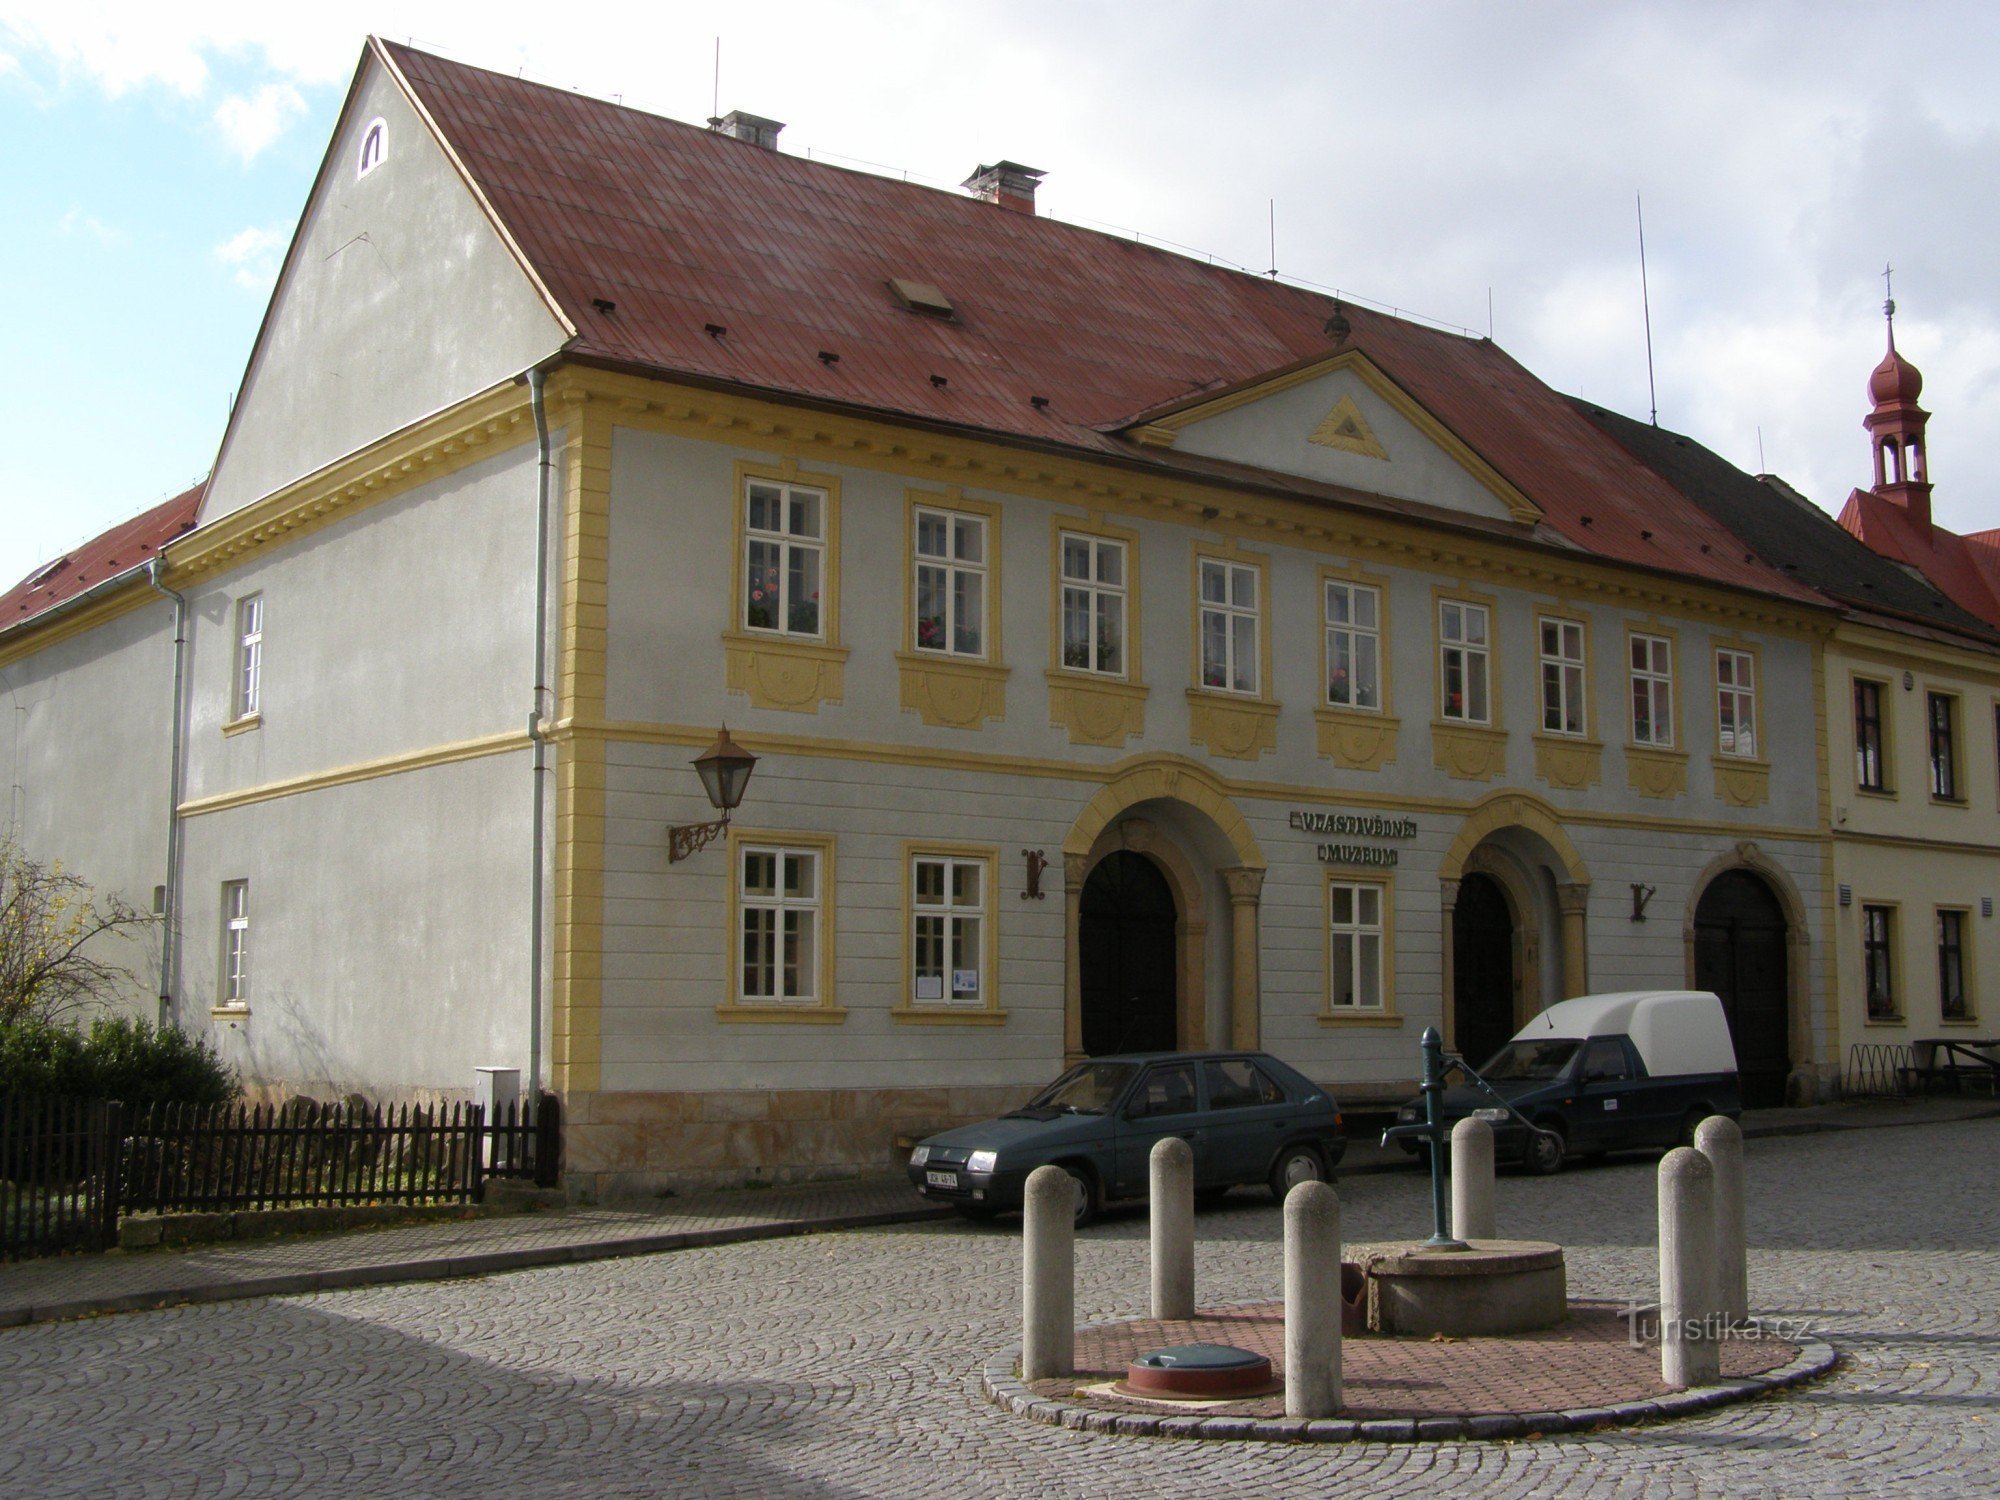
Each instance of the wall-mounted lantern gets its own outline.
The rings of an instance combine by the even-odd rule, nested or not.
[[[710,748],[692,762],[711,804],[724,815],[710,823],[670,827],[670,864],[703,850],[729,826],[729,813],[739,806],[757,758],[730,739],[725,725]]]

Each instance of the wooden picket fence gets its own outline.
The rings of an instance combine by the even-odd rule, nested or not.
[[[481,1107],[463,1102],[427,1107],[291,1101],[283,1105],[163,1106],[135,1110],[114,1101],[0,1098],[0,1259],[107,1247],[115,1242],[120,1212],[204,1212],[377,1204],[444,1204],[476,1201],[489,1177],[525,1178],[552,1187],[559,1171],[560,1111],[556,1097],[545,1094],[535,1106],[506,1105],[489,1121]]]

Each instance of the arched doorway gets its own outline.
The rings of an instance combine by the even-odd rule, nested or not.
[[[1117,850],[1099,861],[1086,879],[1081,894],[1079,931],[1083,1044],[1085,1055],[1172,1049],[1176,1046],[1177,990],[1176,908],[1172,888],[1156,864],[1142,854]]]
[[[1789,1023],[1788,925],[1780,900],[1761,877],[1744,869],[1731,869],[1719,875],[1703,891],[1695,912],[1694,986],[1720,995],[1736,1047],[1743,1102],[1746,1107],[1782,1106],[1791,1062]]]
[[[1459,882],[1452,924],[1453,972],[1453,1049],[1478,1068],[1515,1033],[1515,935],[1512,909],[1498,881],[1488,875],[1474,872],[1465,874]]]

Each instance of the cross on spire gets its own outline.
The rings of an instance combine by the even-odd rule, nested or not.
[[[1884,314],[1887,321],[1890,349],[1894,349],[1893,336],[1893,323],[1896,307],[1893,297],[1892,278],[1894,267],[1886,262],[1883,274],[1885,286]]]

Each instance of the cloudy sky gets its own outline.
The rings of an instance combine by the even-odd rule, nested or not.
[[[161,4],[156,0],[0,0],[0,283],[6,290],[0,385],[12,431],[0,449],[0,585],[206,473],[282,254],[368,31],[691,121],[710,114],[719,36],[722,104],[788,121],[783,145],[952,187],[978,163],[1006,156],[1047,170],[1039,202],[1053,216],[1167,242],[1263,272],[1275,263],[1281,275],[1486,333],[1551,384],[1641,418],[1649,409],[1634,200],[1643,194],[1660,419],[1749,469],[1769,468],[1833,510],[1868,473],[1864,384],[1883,347],[1881,268],[1894,262],[1899,345],[1925,372],[1938,519],[1963,532],[2000,523],[2000,7],[1970,3],[1347,3],[834,0],[574,7],[554,26],[547,3]]]

